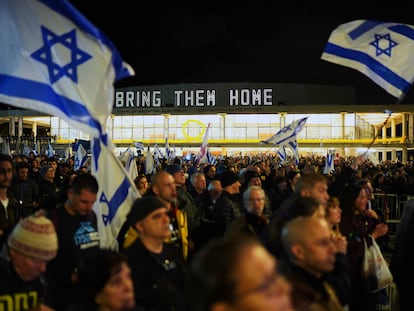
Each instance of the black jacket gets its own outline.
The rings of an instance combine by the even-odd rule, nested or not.
[[[162,254],[158,255],[154,254],[147,250],[138,238],[131,246],[125,249],[131,269],[132,278],[134,283],[135,297],[138,306],[143,306],[146,310],[180,311],[184,311],[188,310],[187,296],[188,272],[183,257],[177,248],[171,244],[165,242]]]

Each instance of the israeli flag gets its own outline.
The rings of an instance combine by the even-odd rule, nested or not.
[[[134,142],[134,145],[137,150],[144,151],[145,149],[144,144],[141,142]]]
[[[280,145],[277,151],[277,153],[281,164],[284,164],[287,159],[287,155],[285,145]]]
[[[126,216],[129,212],[134,200],[141,197],[135,186],[131,187],[133,181],[119,160],[113,152],[114,146],[107,143],[99,138],[92,139],[92,174],[96,177],[99,182],[100,189],[94,206],[94,210],[97,215],[98,223],[98,229],[100,241],[100,246],[105,248],[118,249],[117,238],[121,228],[126,220]]]
[[[148,145],[145,160],[145,174],[148,175],[152,174],[154,173],[156,169],[154,165],[154,159],[153,155],[150,150],[150,148]]]
[[[77,143],[77,148],[74,159],[74,171],[78,171],[81,167],[86,166],[86,165],[88,161],[88,156],[87,152],[81,143]]]
[[[393,96],[401,99],[407,92],[414,80],[414,66],[412,66],[414,55],[414,26],[405,24],[385,22],[369,20],[356,20],[341,25],[332,32],[322,54],[321,59],[358,70],[367,76]]]
[[[287,142],[287,146],[293,151],[293,154],[296,166],[297,164],[298,166],[300,162],[299,149],[298,143],[296,139],[296,138]]]
[[[17,107],[38,111],[62,118],[74,127],[95,137],[101,135],[104,131],[103,127],[113,108],[113,82],[117,80],[133,74],[132,69],[123,62],[119,54],[110,40],[73,7],[67,0],[0,0],[0,101]]]
[[[292,140],[292,139],[296,138],[296,136],[304,127],[308,118],[309,117],[304,117],[304,118],[297,120],[294,121],[280,130],[275,134],[271,137],[263,141],[260,142],[263,144],[269,144],[280,145],[285,144]]]
[[[98,217],[98,225],[101,247],[117,248],[116,240],[121,224],[125,222],[126,218],[134,199],[140,195],[120,162],[114,155],[114,147],[106,132],[106,122],[112,110],[114,95],[114,82],[134,74],[132,69],[124,62],[113,44],[104,34],[91,23],[66,0],[0,0],[0,101],[21,108],[34,110],[61,118],[74,127],[93,137],[92,166],[92,174],[97,178],[99,186],[98,199],[93,208]]]
[[[327,153],[325,160],[325,164],[323,172],[324,175],[327,175],[332,173],[335,172],[334,163],[334,151],[332,150],[328,150]]]
[[[49,157],[53,157],[55,153],[55,152],[49,140],[48,144],[47,155]]]
[[[131,179],[134,180],[138,175],[138,168],[136,162],[135,156],[133,152],[130,148],[126,148],[128,149],[120,155],[118,159],[120,160],[122,164],[126,163],[125,164],[124,166]]]

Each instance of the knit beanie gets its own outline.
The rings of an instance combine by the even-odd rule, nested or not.
[[[145,195],[141,198],[136,199],[133,203],[130,211],[127,216],[127,220],[130,225],[134,225],[134,223],[143,219],[155,210],[166,206],[157,196],[150,194],[147,195]]]
[[[40,176],[43,177],[44,177],[44,176],[47,172],[48,170],[52,168],[52,166],[48,164],[43,166],[42,166],[39,171]]]
[[[56,255],[58,247],[58,242],[55,228],[50,219],[42,215],[31,215],[20,220],[13,229],[8,238],[8,247],[22,254],[39,260],[49,261],[54,258]]]
[[[219,175],[219,179],[221,182],[223,188],[224,188],[238,181],[239,181],[239,175],[230,171],[224,171]]]

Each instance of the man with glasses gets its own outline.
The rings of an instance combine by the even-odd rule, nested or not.
[[[262,233],[269,223],[268,217],[263,214],[263,212],[265,205],[265,193],[262,187],[258,186],[249,186],[243,194],[244,213],[230,224],[226,231],[226,236],[236,235],[241,234],[247,234],[260,239]]]
[[[189,297],[192,311],[230,310],[247,311],[293,311],[291,296],[291,285],[278,271],[278,263],[275,257],[270,254],[257,239],[250,236],[238,235],[232,237],[217,239],[205,245],[194,257],[190,265]]]

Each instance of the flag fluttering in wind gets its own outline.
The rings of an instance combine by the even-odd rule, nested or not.
[[[280,130],[275,134],[271,137],[265,140],[261,141],[262,144],[268,144],[281,145],[288,142],[289,141],[296,138],[296,136],[303,128],[308,118],[309,117],[304,117],[304,118],[297,120],[294,121]]]
[[[119,161],[120,159],[121,163],[125,163],[124,167],[125,169],[128,173],[131,179],[134,180],[138,175],[138,170],[135,158],[135,156],[130,148],[126,148],[128,149],[119,156]]]
[[[32,150],[26,143],[23,143],[23,145],[22,154],[28,156],[29,154]]]
[[[48,144],[47,155],[49,157],[53,157],[55,153],[55,152],[49,140]]]
[[[65,159],[68,159],[72,157],[72,146],[70,143],[65,149]]]
[[[143,151],[145,150],[144,145],[142,142],[134,142],[134,145],[137,150]]]
[[[367,20],[356,20],[338,26],[331,34],[322,54],[321,59],[358,70],[367,76],[389,93],[400,100],[404,97],[414,80],[414,66],[411,65],[414,58],[414,26],[405,24]]]
[[[8,154],[6,155],[11,155],[10,145],[8,141],[3,141],[1,149],[1,153]]]
[[[155,165],[157,168],[160,164],[161,166],[161,159],[165,158],[161,150],[158,145],[159,144],[155,144],[154,147],[154,153],[153,158],[154,156]]]
[[[295,138],[290,140],[285,144],[293,151],[293,155],[295,162],[296,165],[299,165],[299,160],[300,162],[299,155],[299,150],[297,140],[295,136]]]
[[[217,161],[217,158],[211,153],[209,149],[208,148],[206,156],[207,162],[208,164],[212,165],[216,165]]]
[[[98,199],[95,204],[94,209],[98,217],[98,226],[101,247],[117,248],[116,238],[120,228],[119,223],[123,223],[133,201],[139,194],[127,173],[113,153],[114,148],[106,132],[106,122],[112,110],[114,95],[114,82],[134,74],[132,69],[124,62],[112,42],[67,1],[35,0],[1,0],[0,7],[0,101],[17,107],[39,111],[61,118],[72,126],[93,137],[92,158],[92,174],[97,178],[99,185]]]
[[[208,162],[207,158],[206,160],[207,155],[208,147],[209,131],[211,126],[211,123],[209,122],[204,134],[203,140],[201,145],[200,150],[197,156],[197,163],[203,163],[203,161]]]
[[[153,174],[155,170],[154,163],[154,159],[153,155],[150,150],[150,147],[148,146],[145,159],[145,174],[148,175]]]
[[[171,148],[169,145],[168,138],[166,138],[165,141],[165,155],[168,163],[171,163],[176,157],[175,148]]]
[[[286,146],[284,145],[280,145],[277,151],[278,156],[280,160],[280,163],[283,164],[284,164],[287,159]]]
[[[328,150],[327,153],[325,160],[325,164],[323,172],[324,175],[328,175],[333,173],[334,171],[335,173],[334,162],[334,150]]]
[[[297,139],[298,134],[304,127],[308,118],[309,117],[305,117],[294,121],[280,130],[275,134],[271,137],[261,142],[263,144],[273,144],[279,146],[278,155],[282,164],[286,161],[288,157],[286,151],[286,147],[292,150],[296,166],[299,164],[299,151]]]
[[[98,209],[94,209],[98,216],[98,218],[102,223],[99,231],[100,239],[100,245],[105,247],[116,248],[118,247],[116,239],[126,219],[132,203],[132,199],[140,196],[135,187],[131,187],[132,181],[122,164],[117,158],[113,152],[114,146],[108,145],[98,138],[92,139],[92,170],[99,182],[100,187],[103,189],[99,194],[97,200],[100,206]],[[124,204],[128,202],[128,206]],[[109,141],[110,145],[113,142]]]
[[[88,156],[87,152],[81,143],[77,142],[77,147],[74,159],[74,170],[75,172],[81,168],[82,167],[87,165],[88,160]]]
[[[47,113],[61,118],[82,131],[96,136],[100,136],[113,107],[113,94],[108,96],[113,90],[113,82],[132,74],[130,67],[124,63],[110,40],[67,1],[1,0],[0,5],[0,79],[0,101],[15,106]]]
[[[37,140],[35,146],[35,152],[36,156],[40,155],[41,153],[41,149],[40,140]]]

